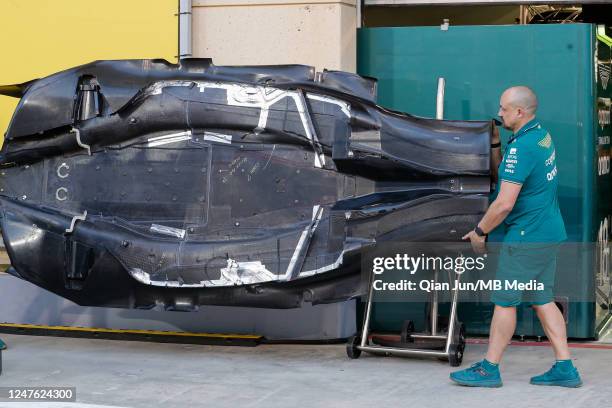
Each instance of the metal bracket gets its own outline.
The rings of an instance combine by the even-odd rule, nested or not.
[[[75,133],[76,135],[76,140],[78,145],[83,148],[87,150],[89,156],[91,156],[91,150],[90,145],[85,144],[81,141],[79,129],[75,128],[70,129],[70,133]]]
[[[83,214],[81,215],[74,216],[71,221],[70,226],[69,228],[64,231],[67,233],[71,233],[73,232],[77,221],[83,221],[85,220],[87,215],[87,211],[85,210]]]

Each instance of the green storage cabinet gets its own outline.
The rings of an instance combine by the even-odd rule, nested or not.
[[[604,44],[595,26],[588,24],[566,24],[560,25],[450,26],[447,32],[435,27],[361,28],[358,33],[358,74],[379,78],[378,103],[385,107],[419,116],[434,117],[438,77],[446,78],[444,119],[481,120],[497,116],[500,93],[509,86],[523,84],[532,87],[539,97],[538,117],[554,137],[559,175],[559,199],[568,234],[568,242],[583,243],[584,247],[569,251],[557,262],[572,273],[572,293],[565,311],[568,324],[568,336],[575,338],[594,338],[604,321],[610,317],[610,296],[609,247],[596,249],[594,242],[608,243],[611,219],[609,160],[611,127],[604,112],[607,98],[609,103],[612,80],[605,88],[601,78],[610,67],[610,44]],[[424,304],[380,303],[374,306],[372,329],[383,331],[398,331],[403,319],[414,319],[418,328],[424,328]],[[459,313],[470,334],[487,334],[493,307],[489,302],[460,304]],[[516,335],[539,336],[544,333],[531,308],[519,307]],[[509,132],[502,130],[502,141],[508,140]]]

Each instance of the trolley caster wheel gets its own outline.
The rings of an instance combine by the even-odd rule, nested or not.
[[[453,343],[457,345],[457,346],[461,351],[462,353],[465,349],[466,340],[465,331],[465,326],[462,322],[458,322],[458,327],[455,332],[453,338]]]
[[[361,350],[356,347],[360,344],[361,338],[359,335],[354,335],[349,338],[347,343],[346,346],[346,350],[347,356],[351,359],[358,359],[361,354]]]
[[[465,334],[465,325],[458,321],[458,325],[453,336],[453,342],[450,347],[449,352],[449,362],[451,366],[456,367],[461,365],[465,348],[466,341]]]
[[[453,367],[457,367],[461,365],[463,358],[463,348],[458,345],[454,344],[453,343],[450,347],[449,354],[449,364]]]

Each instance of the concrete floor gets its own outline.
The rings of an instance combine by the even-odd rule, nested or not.
[[[452,407],[486,406],[505,407],[609,407],[612,401],[612,349],[573,348],[572,352],[585,383],[581,389],[571,389],[528,385],[529,376],[548,370],[552,360],[551,349],[540,346],[510,346],[502,367],[503,387],[498,389],[481,389],[456,386],[447,377],[453,369],[447,363],[428,359],[423,360],[363,355],[359,360],[350,360],[346,357],[344,345],[263,345],[253,348],[167,344],[86,339],[1,335],[10,348],[3,352],[4,372],[0,378],[0,386],[73,386],[77,388],[77,403],[36,404],[24,403],[0,403],[0,407],[44,407],[67,408],[103,406],[126,407],[296,407]],[[482,357],[486,345],[469,344],[462,368]]]

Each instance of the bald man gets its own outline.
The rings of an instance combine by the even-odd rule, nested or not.
[[[531,378],[531,384],[571,387],[580,387],[582,383],[579,373],[573,365],[567,344],[565,320],[554,302],[553,291],[556,263],[556,255],[560,243],[567,238],[557,199],[557,172],[555,150],[551,135],[544,129],[535,116],[538,105],[537,97],[532,90],[524,86],[515,86],[504,91],[500,99],[499,114],[503,127],[513,132],[502,158],[500,150],[499,133],[496,128],[491,145],[493,176],[497,184],[496,197],[475,229],[466,234],[463,239],[469,239],[475,251],[481,253],[485,251],[486,235],[503,222],[504,226],[504,237],[495,279],[526,283],[533,279],[542,284],[543,290],[525,292],[518,290],[503,290],[493,291],[491,299],[495,306],[490,329],[489,344],[485,359],[474,364],[469,368],[451,373],[449,378],[460,385],[484,387],[501,387],[502,383],[499,366],[504,350],[514,334],[516,323],[516,306],[524,302],[533,307],[553,348],[556,360],[551,369],[545,373]]]

